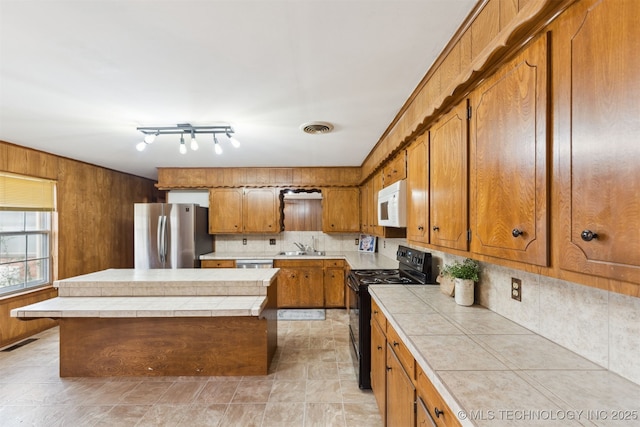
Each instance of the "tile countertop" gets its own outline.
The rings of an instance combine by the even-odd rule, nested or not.
[[[19,318],[40,318],[45,317],[54,318],[77,317],[107,318],[156,317],[219,317],[242,316],[259,316],[266,304],[267,296],[220,296],[174,297],[59,297],[47,300],[27,306],[11,310],[11,316]]]
[[[270,269],[110,269],[56,281],[53,286],[58,288],[60,297],[72,296],[74,297],[85,296],[205,296],[252,295],[266,295],[266,289],[270,284],[279,269]]]
[[[229,260],[252,259],[327,259],[345,259],[352,269],[374,269],[378,268],[389,269],[393,269],[398,268],[398,261],[378,253],[370,253],[354,251],[337,252],[326,252],[325,255],[319,256],[314,255],[290,256],[278,255],[277,252],[273,254],[247,252],[230,253],[228,252],[212,252],[200,256],[200,260]]]
[[[369,291],[389,321],[463,426],[505,426],[522,425],[561,426],[583,425],[618,426],[640,426],[640,386],[623,378],[481,306],[466,307],[457,305],[453,299],[441,293],[438,286],[410,286],[370,285]]]

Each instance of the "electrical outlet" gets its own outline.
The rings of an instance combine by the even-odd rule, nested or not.
[[[386,240],[383,240],[383,248],[386,248]]]
[[[243,245],[247,245],[247,239],[245,238],[243,238],[242,243]]]
[[[522,283],[521,279],[513,278],[511,280],[511,298],[518,301],[521,301],[522,291]]]
[[[355,244],[356,246],[359,245],[359,239],[357,238],[355,238]]]
[[[276,239],[269,239],[269,244],[272,245],[276,245]]]

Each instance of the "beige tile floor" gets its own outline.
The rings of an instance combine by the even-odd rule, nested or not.
[[[10,352],[0,352],[0,426],[56,426],[248,426],[381,426],[382,422],[372,392],[358,389],[349,351],[347,316],[344,310],[327,310],[327,319],[323,321],[280,321],[278,327],[278,349],[268,376],[262,377],[165,377],[161,378],[61,379],[58,375],[58,329],[54,328],[35,336],[38,340]]]

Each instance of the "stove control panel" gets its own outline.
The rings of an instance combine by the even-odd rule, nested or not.
[[[404,264],[418,271],[426,273],[431,271],[431,254],[415,249],[400,245],[398,249],[396,259],[402,264]]]

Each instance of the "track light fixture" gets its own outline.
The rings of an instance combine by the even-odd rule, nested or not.
[[[184,133],[189,134],[191,138],[190,143],[190,147],[192,151],[198,150],[199,146],[198,142],[196,138],[196,134],[213,134],[214,144],[214,150],[217,155],[221,154],[223,150],[216,136],[218,134],[222,134],[226,135],[233,147],[239,147],[239,141],[232,136],[234,132],[232,127],[228,125],[198,126],[193,126],[188,123],[183,123],[175,126],[167,127],[139,127],[136,129],[144,134],[144,139],[135,146],[138,151],[143,151],[147,145],[152,144],[158,135],[171,134],[180,135],[179,152],[184,155],[187,151],[187,147],[184,138]]]

